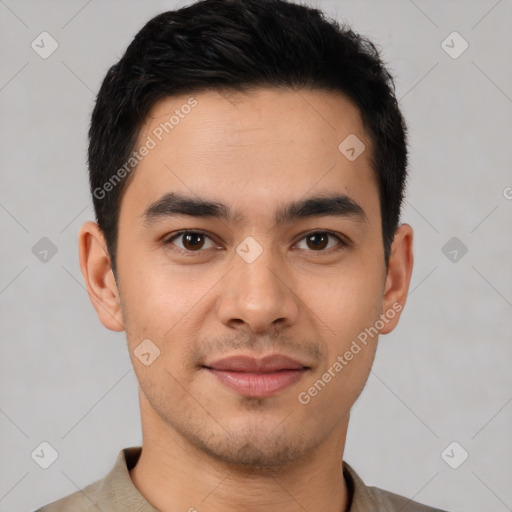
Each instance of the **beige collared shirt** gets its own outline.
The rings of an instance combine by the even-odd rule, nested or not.
[[[106,477],[91,484],[81,490],[41,508],[35,512],[158,512],[140,493],[134,485],[128,472],[136,464],[141,453],[141,447],[130,447],[120,450],[116,463]],[[344,461],[344,475],[346,479],[351,497],[351,503],[347,512],[443,512],[442,510],[428,507],[398,495],[373,487],[366,486],[356,473],[348,464]]]

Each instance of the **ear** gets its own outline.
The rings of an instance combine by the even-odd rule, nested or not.
[[[97,223],[93,222],[87,222],[81,227],[78,238],[80,263],[81,270],[91,302],[95,309],[102,324],[107,328],[114,331],[124,331],[124,326],[122,318],[119,293],[112,269],[105,238]]]
[[[410,225],[406,224],[402,224],[396,229],[390,255],[384,291],[382,315],[385,315],[387,320],[380,332],[382,334],[387,334],[393,330],[398,323],[401,312],[405,305],[410,283],[413,265],[413,231]]]

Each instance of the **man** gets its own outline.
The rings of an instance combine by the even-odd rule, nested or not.
[[[206,0],[153,18],[138,33],[119,62],[109,70],[97,98],[89,134],[90,183],[98,223],[86,222],[79,234],[80,264],[91,300],[105,328],[126,333],[131,358],[139,383],[144,446],[123,449],[107,477],[40,510],[44,512],[71,511],[309,511],[430,511],[434,509],[380,489],[367,487],[343,457],[350,410],[365,385],[372,365],[379,335],[393,331],[405,304],[413,265],[412,228],[399,222],[407,165],[406,128],[393,92],[393,83],[372,43],[323,16],[319,11],[280,0]]]

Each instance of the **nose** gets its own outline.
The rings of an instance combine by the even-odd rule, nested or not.
[[[234,267],[224,282],[220,300],[217,312],[222,323],[232,328],[250,329],[254,334],[262,335],[279,329],[283,329],[296,323],[299,313],[298,298],[293,290],[294,284],[289,271],[278,256],[274,254],[271,249],[265,249],[254,261],[248,262],[237,254],[234,257]]]

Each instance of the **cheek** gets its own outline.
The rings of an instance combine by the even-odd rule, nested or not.
[[[345,344],[378,319],[382,306],[383,299],[380,278],[376,269],[353,268],[344,268],[322,280],[309,280],[301,286],[302,290],[299,294],[306,307],[315,313],[312,318],[318,323],[318,328],[327,338],[332,340],[332,345],[341,351]]]
[[[331,277],[328,284],[319,285],[311,282],[307,292],[307,305],[316,313],[313,317],[317,323],[317,329],[325,338],[327,349],[326,359],[309,380],[305,398],[314,398],[318,406],[328,409],[337,404],[336,410],[341,414],[351,406],[363,388],[369,375],[375,354],[378,336],[375,325],[379,318],[382,306],[381,270],[373,262],[373,266],[366,266],[359,260],[349,267]],[[338,417],[338,413],[332,412],[333,416]]]
[[[361,287],[357,293],[352,293],[346,288],[334,292],[330,295],[331,301],[326,301],[321,312],[322,320],[329,328],[323,327],[322,331],[325,338],[327,349],[326,358],[301,389],[303,394],[298,397],[301,403],[310,402],[325,412],[325,422],[337,421],[348,412],[364,387],[369,375],[376,352],[378,334],[374,326],[379,317],[381,300],[375,290]]]
[[[178,358],[187,347],[186,340],[191,334],[198,317],[204,318],[204,309],[208,301],[204,299],[218,280],[218,276],[200,272],[192,266],[178,268],[169,264],[152,265],[149,257],[138,262],[125,260],[125,268],[130,270],[123,273],[120,266],[122,310],[123,318],[130,346],[132,349],[145,338],[153,340],[162,350],[173,347],[170,356]],[[183,341],[178,345],[173,343],[174,338]],[[187,332],[189,336],[182,335]]]

